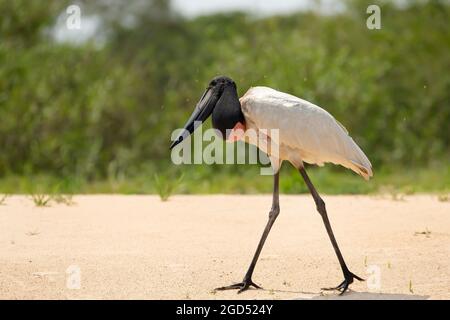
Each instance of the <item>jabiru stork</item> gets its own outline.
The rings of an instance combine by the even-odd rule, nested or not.
[[[251,286],[261,288],[253,282],[252,275],[259,256],[268,235],[280,211],[279,200],[279,169],[284,160],[289,161],[294,167],[298,169],[308,188],[316,204],[316,208],[322,219],[343,273],[344,279],[337,287],[322,289],[327,290],[338,290],[343,294],[355,279],[363,281],[363,279],[352,273],[347,266],[345,262],[334,235],[328,218],[325,204],[310,179],[304,167],[304,163],[316,164],[321,166],[327,162],[341,165],[354,171],[367,180],[372,176],[372,167],[369,160],[360,148],[349,135],[346,129],[329,113],[318,106],[292,95],[266,87],[252,87],[239,100],[235,83],[231,78],[224,76],[219,76],[212,79],[191,116],[185,125],[184,130],[171,144],[170,149],[179,144],[195,130],[194,121],[204,122],[211,114],[213,127],[221,133],[223,138],[229,140],[232,133],[238,129],[248,130],[269,129],[279,129],[278,143],[279,151],[277,156],[269,155],[274,172],[272,206],[269,214],[269,218],[247,272],[242,282],[215,289],[220,290],[237,289],[239,293],[245,291]]]

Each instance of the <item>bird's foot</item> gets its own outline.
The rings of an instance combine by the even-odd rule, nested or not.
[[[344,294],[347,290],[350,284],[353,283],[354,279],[356,279],[360,281],[365,281],[365,280],[354,274],[349,271],[348,272],[344,274],[345,280],[340,284],[336,287],[326,288],[322,288],[322,290],[333,291],[335,290],[340,291],[340,295]]]
[[[229,290],[238,289],[238,294],[250,288],[251,285],[257,289],[262,289],[261,287],[257,285],[250,279],[244,279],[242,282],[234,284],[227,286],[216,288],[215,290],[221,291],[225,290]]]

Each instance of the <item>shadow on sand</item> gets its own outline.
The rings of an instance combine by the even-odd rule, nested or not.
[[[310,296],[304,296],[293,299],[295,300],[427,300],[430,296],[425,296],[409,294],[397,294],[377,293],[363,292],[348,291],[344,295],[332,294],[318,294]]]
[[[262,289],[268,291],[284,293],[293,293],[301,295],[293,300],[425,300],[429,299],[429,296],[416,295],[410,294],[394,294],[382,293],[362,292],[358,292],[350,290],[343,295],[339,295],[337,291],[335,294],[328,292],[330,293],[325,293],[325,291],[317,292],[296,291],[286,290],[273,290]]]

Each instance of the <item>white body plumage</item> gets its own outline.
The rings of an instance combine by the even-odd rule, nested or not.
[[[320,107],[298,97],[266,87],[253,87],[248,90],[244,96],[240,98],[241,107],[246,123],[246,129],[270,129],[279,129],[279,154],[275,159],[271,156],[272,163],[276,170],[284,159],[288,161],[298,168],[302,167],[304,162],[321,166],[327,162],[341,165],[354,171],[366,179],[372,176],[372,167],[368,158],[350,136],[345,128],[329,113]]]

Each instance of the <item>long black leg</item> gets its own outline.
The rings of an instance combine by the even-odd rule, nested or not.
[[[274,176],[274,180],[273,197],[272,206],[269,215],[269,219],[267,224],[262,235],[255,253],[248,270],[244,277],[243,281],[232,285],[218,288],[215,290],[220,290],[239,289],[238,294],[246,290],[251,286],[258,288],[261,288],[252,281],[252,275],[258,259],[267,237],[278,215],[280,210],[279,205],[279,171]]]
[[[326,288],[323,290],[340,290],[342,295],[348,288],[355,278],[363,282],[363,279],[357,276],[350,272],[347,266],[341,253],[334,235],[328,218],[325,203],[320,196],[309,178],[304,168],[302,166],[299,170],[315,202],[317,210],[321,216],[323,220],[325,227],[334,249],[340,264],[342,270],[344,275],[345,280],[338,286],[334,288]]]

